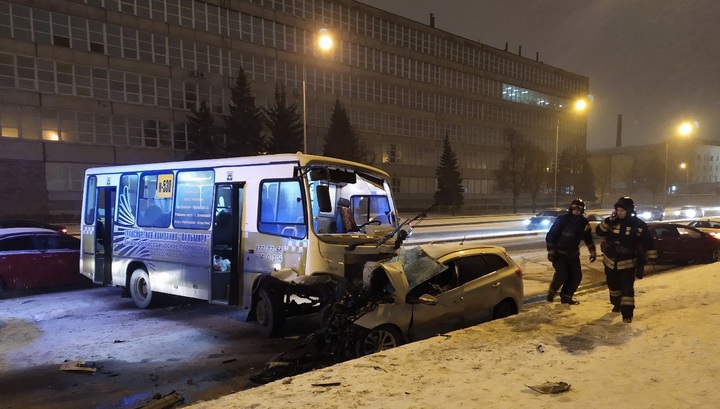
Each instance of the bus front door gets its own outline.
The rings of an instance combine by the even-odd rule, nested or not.
[[[95,255],[94,282],[106,285],[112,283],[112,268],[113,220],[116,190],[115,187],[97,187],[97,202],[95,218]]]
[[[242,217],[242,204],[244,183],[216,184],[214,216],[212,239],[212,264],[210,301],[217,304],[238,305],[242,291],[242,281],[241,276],[243,269],[240,254],[240,239],[242,235],[241,221]]]

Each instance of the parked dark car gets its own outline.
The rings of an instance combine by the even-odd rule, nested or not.
[[[637,217],[642,219],[646,221],[661,221],[664,219],[665,213],[662,207],[658,206],[647,206],[641,205],[635,207],[635,213]]]
[[[53,230],[67,235],[67,230],[65,226],[46,223],[38,221],[22,219],[11,219],[7,220],[0,220],[0,228],[15,228],[26,227],[43,228]]]
[[[673,223],[655,222],[650,222],[648,227],[653,236],[654,240],[659,256],[658,262],[664,264],[685,264],[697,262],[715,262],[720,260],[720,239],[716,238],[710,234],[686,225]]]
[[[552,208],[541,211],[537,215],[525,220],[524,224],[528,230],[532,230],[549,229],[552,225],[555,219],[559,216],[568,212],[567,208]]]
[[[91,281],[79,273],[80,239],[48,229],[34,228],[2,228],[0,232],[0,295],[10,291],[46,288],[58,289],[62,287],[79,286],[91,286]]]

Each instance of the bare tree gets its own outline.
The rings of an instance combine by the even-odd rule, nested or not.
[[[517,205],[518,199],[525,186],[524,178],[528,171],[528,151],[530,145],[520,132],[511,128],[507,128],[502,132],[506,139],[508,152],[507,155],[500,164],[500,168],[494,172],[497,182],[498,189],[503,192],[508,191],[512,193],[512,207],[513,213],[517,213]]]
[[[547,153],[543,151],[537,146],[529,144],[527,147],[526,162],[523,179],[523,188],[531,197],[532,214],[536,212],[537,198],[538,194],[543,191],[546,186],[547,178],[547,174],[545,165],[547,161]]]

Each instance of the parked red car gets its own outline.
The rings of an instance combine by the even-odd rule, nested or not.
[[[720,260],[720,239],[713,236],[707,233],[686,225],[673,223],[656,222],[654,223],[648,223],[648,227],[652,234],[659,256],[658,262],[665,264],[684,264],[698,262],[715,262]]]
[[[55,289],[66,286],[88,286],[92,284],[90,280],[79,273],[80,239],[48,229],[38,228],[0,228],[0,296],[8,291],[47,288]]]
[[[32,227],[50,229],[62,233],[67,234],[67,230],[65,226],[46,223],[33,220],[21,219],[8,219],[4,220],[0,220],[0,228],[11,228],[28,227]]]

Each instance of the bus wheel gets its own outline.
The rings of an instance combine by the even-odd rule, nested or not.
[[[131,276],[129,285],[130,289],[130,295],[137,307],[144,309],[152,306],[155,296],[151,289],[150,285],[149,274],[144,270],[139,268],[134,270]]]
[[[264,337],[273,337],[278,335],[284,322],[284,306],[281,300],[271,294],[265,289],[260,289],[256,306],[256,319],[259,331]]]

